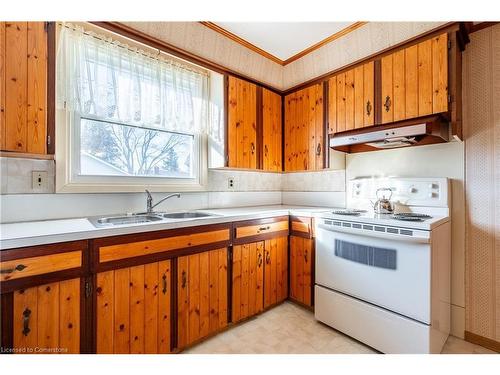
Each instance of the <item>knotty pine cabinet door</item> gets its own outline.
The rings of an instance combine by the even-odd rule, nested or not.
[[[97,318],[96,341],[96,352],[104,354],[118,353],[122,354],[159,353],[169,353],[171,349],[171,292],[172,288],[171,277],[171,260],[163,261],[103,272],[97,274],[96,297],[96,314]]]
[[[307,306],[312,306],[312,294],[313,280],[312,280],[314,256],[314,239],[301,237],[292,235],[290,238],[290,298]]]
[[[340,132],[361,128],[374,125],[374,77],[375,73],[374,66],[374,62],[369,62],[346,72],[338,74],[328,80],[328,134],[334,134]]]
[[[247,81],[230,76],[228,78],[228,136],[228,167],[237,168],[241,168],[256,169],[258,165],[257,138],[257,86]]]
[[[324,139],[323,118],[324,114],[323,103],[323,85],[320,83],[308,87],[290,94],[285,97],[285,126],[284,124],[285,171],[316,170],[322,169],[324,165]]]
[[[178,302],[177,311],[178,324],[177,347],[181,349],[226,327],[228,320],[228,277],[227,270],[228,254],[227,247],[177,258],[177,280]]]
[[[55,353],[68,353],[75,354],[80,353],[80,310],[81,278],[66,280],[18,290],[13,292],[13,323],[13,349],[17,352],[31,354],[42,353],[46,354]]]
[[[45,154],[47,150],[47,35],[45,22],[0,22],[0,80],[3,84],[0,84],[0,150],[39,154]]]
[[[265,253],[264,278],[264,308],[274,305],[288,298],[288,237],[280,237],[272,239],[266,240],[264,245]]]
[[[381,98],[380,103],[381,119],[383,124],[444,112],[448,111],[448,37],[446,33],[424,41],[381,58]]]
[[[260,241],[241,245],[236,245],[233,247],[232,260],[232,322],[237,322],[254,315],[262,311],[264,307],[264,245],[264,241]]]
[[[262,154],[263,162],[262,166],[263,170],[279,172],[282,171],[282,113],[281,96],[267,89],[262,89],[262,116],[263,138],[263,147]]]

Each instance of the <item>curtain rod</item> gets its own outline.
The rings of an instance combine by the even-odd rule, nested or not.
[[[59,26],[64,27],[70,30],[81,32],[86,35],[101,41],[112,44],[116,46],[141,55],[154,60],[160,60],[180,67],[186,70],[194,72],[203,75],[208,76],[209,74],[206,69],[192,67],[186,62],[180,60],[161,50],[139,42],[134,41],[132,42],[140,44],[143,46],[156,52],[158,55],[149,54],[145,51],[135,50],[125,43],[110,37],[108,38],[120,44],[111,43],[103,34],[102,36],[92,31],[89,32],[80,25],[81,31],[76,25],[63,23],[64,22],[56,22]],[[164,56],[169,57],[169,62],[164,57]],[[116,34],[123,38],[127,38],[118,34]],[[99,27],[93,25],[93,27]]]

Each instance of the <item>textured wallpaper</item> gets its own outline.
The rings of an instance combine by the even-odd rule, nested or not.
[[[467,215],[466,238],[466,330],[500,342],[500,24],[473,34],[464,56],[463,92],[464,96],[464,125],[466,166],[466,203]]]

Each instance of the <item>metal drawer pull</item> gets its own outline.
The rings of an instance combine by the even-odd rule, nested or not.
[[[167,290],[167,282],[165,273],[162,277],[162,282],[163,288],[162,290],[163,294],[166,294]]]
[[[31,331],[29,327],[31,312],[32,311],[28,308],[26,308],[23,312],[23,329],[22,334],[25,336],[27,336],[30,332]]]
[[[371,104],[372,103],[368,100],[366,104],[366,112],[367,116],[370,116],[372,108]]]
[[[389,112],[391,105],[391,101],[390,96],[386,96],[385,104],[384,105],[386,112]]]
[[[0,270],[0,274],[9,274],[14,272],[15,271],[21,271],[28,267],[22,264],[20,264],[15,267],[16,268],[4,269]]]
[[[258,255],[258,267],[261,267],[262,263],[262,255],[260,252]]]
[[[268,250],[266,253],[266,264],[270,264],[271,259],[270,257],[270,253]]]
[[[187,279],[186,275],[186,271],[182,271],[182,288],[185,288],[186,287]]]
[[[321,143],[318,143],[316,151],[316,155],[319,156],[321,155],[321,151],[322,147],[321,148]]]
[[[259,233],[261,231],[269,230],[270,228],[269,224],[268,226],[264,227],[260,227],[259,229]]]

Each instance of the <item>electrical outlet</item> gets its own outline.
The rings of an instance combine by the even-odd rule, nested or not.
[[[38,189],[45,188],[47,185],[48,174],[47,171],[32,171],[32,185],[33,189]]]
[[[228,177],[228,187],[230,190],[234,190],[235,184],[234,177],[230,177],[229,179]]]

